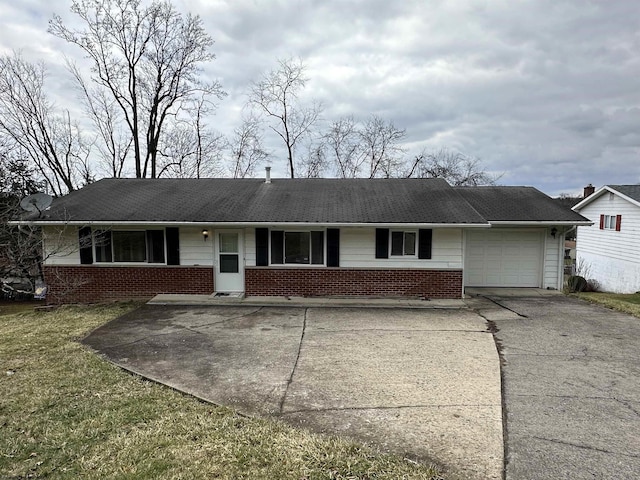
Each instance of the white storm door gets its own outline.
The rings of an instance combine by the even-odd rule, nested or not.
[[[244,292],[244,273],[243,236],[241,230],[217,230],[215,238],[215,253],[216,257],[215,266],[215,288],[216,292]]]

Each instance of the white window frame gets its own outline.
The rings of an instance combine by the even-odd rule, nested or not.
[[[395,229],[397,230],[389,229],[389,257],[398,258],[418,258],[418,230],[403,230]],[[403,237],[402,254],[393,254],[393,233],[402,233]],[[414,254],[406,254],[406,234],[413,234],[414,238]]]
[[[147,229],[139,228],[129,228],[125,229],[121,228],[117,229],[109,228],[101,228],[97,227],[91,231],[92,245],[92,252],[95,264],[106,265],[156,265],[158,266],[167,265],[167,249],[166,228],[151,228]],[[112,261],[97,261],[97,244],[96,237],[98,233],[103,231],[116,232],[144,232],[145,236],[145,254],[146,260],[142,262],[131,262],[115,261],[113,235],[111,235],[111,255]],[[162,231],[163,233],[164,262],[149,262],[149,246],[147,242],[147,236],[146,232],[149,230]]]
[[[606,230],[616,230],[616,215],[604,215],[604,220],[603,229]]]
[[[271,231],[282,231],[283,233],[282,253],[283,259],[283,263],[272,263],[271,244],[269,250],[269,265],[279,267],[277,266],[298,267],[303,268],[326,267],[327,257],[327,238],[326,229],[320,229],[316,228],[310,229],[284,229],[274,228],[269,230],[269,242],[271,242]],[[322,232],[323,236],[323,263],[286,263],[286,233],[309,233],[309,242],[310,262],[313,254],[311,247],[312,247],[311,232]]]

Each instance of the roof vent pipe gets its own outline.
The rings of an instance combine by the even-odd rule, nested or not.
[[[585,187],[584,188],[583,194],[583,198],[586,198],[595,192],[595,187],[591,184],[590,184]]]
[[[271,168],[270,166],[266,166],[265,169],[265,183],[269,184],[271,183],[271,179],[270,172]]]

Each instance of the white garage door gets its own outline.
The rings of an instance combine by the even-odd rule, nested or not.
[[[543,242],[543,235],[540,231],[496,230],[484,230],[467,232],[465,260],[465,286],[508,287],[540,287],[541,277]]]

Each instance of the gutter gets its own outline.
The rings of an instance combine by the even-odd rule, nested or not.
[[[209,221],[187,222],[165,221],[116,221],[112,220],[92,221],[23,221],[12,221],[7,223],[14,225],[59,226],[90,226],[94,225],[98,226],[111,225],[134,225],[173,226],[205,226],[236,227],[253,227],[257,226],[266,227],[281,226],[288,227],[295,226],[336,227],[386,227],[391,228],[400,227],[425,228],[423,227],[442,228],[491,228],[491,223],[472,223],[468,224],[454,223],[364,223],[334,223],[312,222],[221,222]]]
[[[572,226],[590,226],[595,223],[591,221],[490,221],[491,226],[507,226],[511,225],[516,226],[565,226],[563,225]]]

